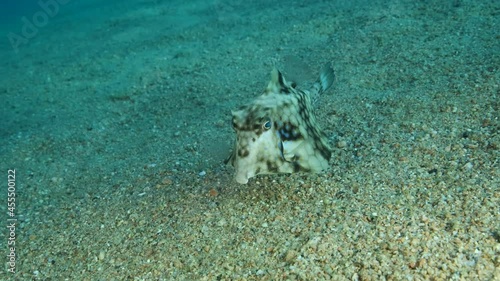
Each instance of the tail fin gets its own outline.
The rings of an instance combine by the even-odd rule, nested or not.
[[[335,74],[333,69],[330,64],[331,63],[328,63],[323,66],[321,70],[319,79],[316,81],[313,87],[313,91],[315,95],[312,97],[313,103],[315,103],[321,94],[329,89],[332,85],[335,79]]]

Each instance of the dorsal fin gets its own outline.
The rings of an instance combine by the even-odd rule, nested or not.
[[[274,68],[271,72],[271,79],[267,87],[267,93],[281,93],[286,94],[290,93],[290,89],[293,88],[293,85],[289,84],[282,73],[276,68]]]

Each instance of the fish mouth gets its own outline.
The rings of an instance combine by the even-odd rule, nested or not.
[[[236,177],[236,182],[238,182],[240,184],[247,184],[248,182],[248,178],[242,177]]]
[[[237,183],[242,184],[247,184],[249,180],[249,178],[253,177],[250,172],[244,173],[246,172],[240,172],[236,174],[235,179]]]

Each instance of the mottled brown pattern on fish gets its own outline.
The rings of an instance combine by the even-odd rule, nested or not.
[[[259,174],[307,172],[319,172],[328,168],[328,162],[331,156],[331,151],[326,138],[317,123],[312,107],[311,94],[317,96],[328,89],[334,81],[333,69],[325,65],[318,80],[310,91],[298,90],[295,85],[287,82],[285,78],[278,70],[274,69],[271,74],[271,80],[263,94],[252,103],[232,112],[233,119],[232,124],[237,136],[234,151],[226,161],[236,168],[236,181],[243,184],[247,183],[249,178]]]

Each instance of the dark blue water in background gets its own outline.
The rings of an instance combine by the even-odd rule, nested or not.
[[[38,5],[38,1],[34,0],[2,0],[0,6],[0,24],[14,24],[18,21],[20,21],[21,17],[26,16],[32,15],[35,11],[40,10],[40,6]]]

